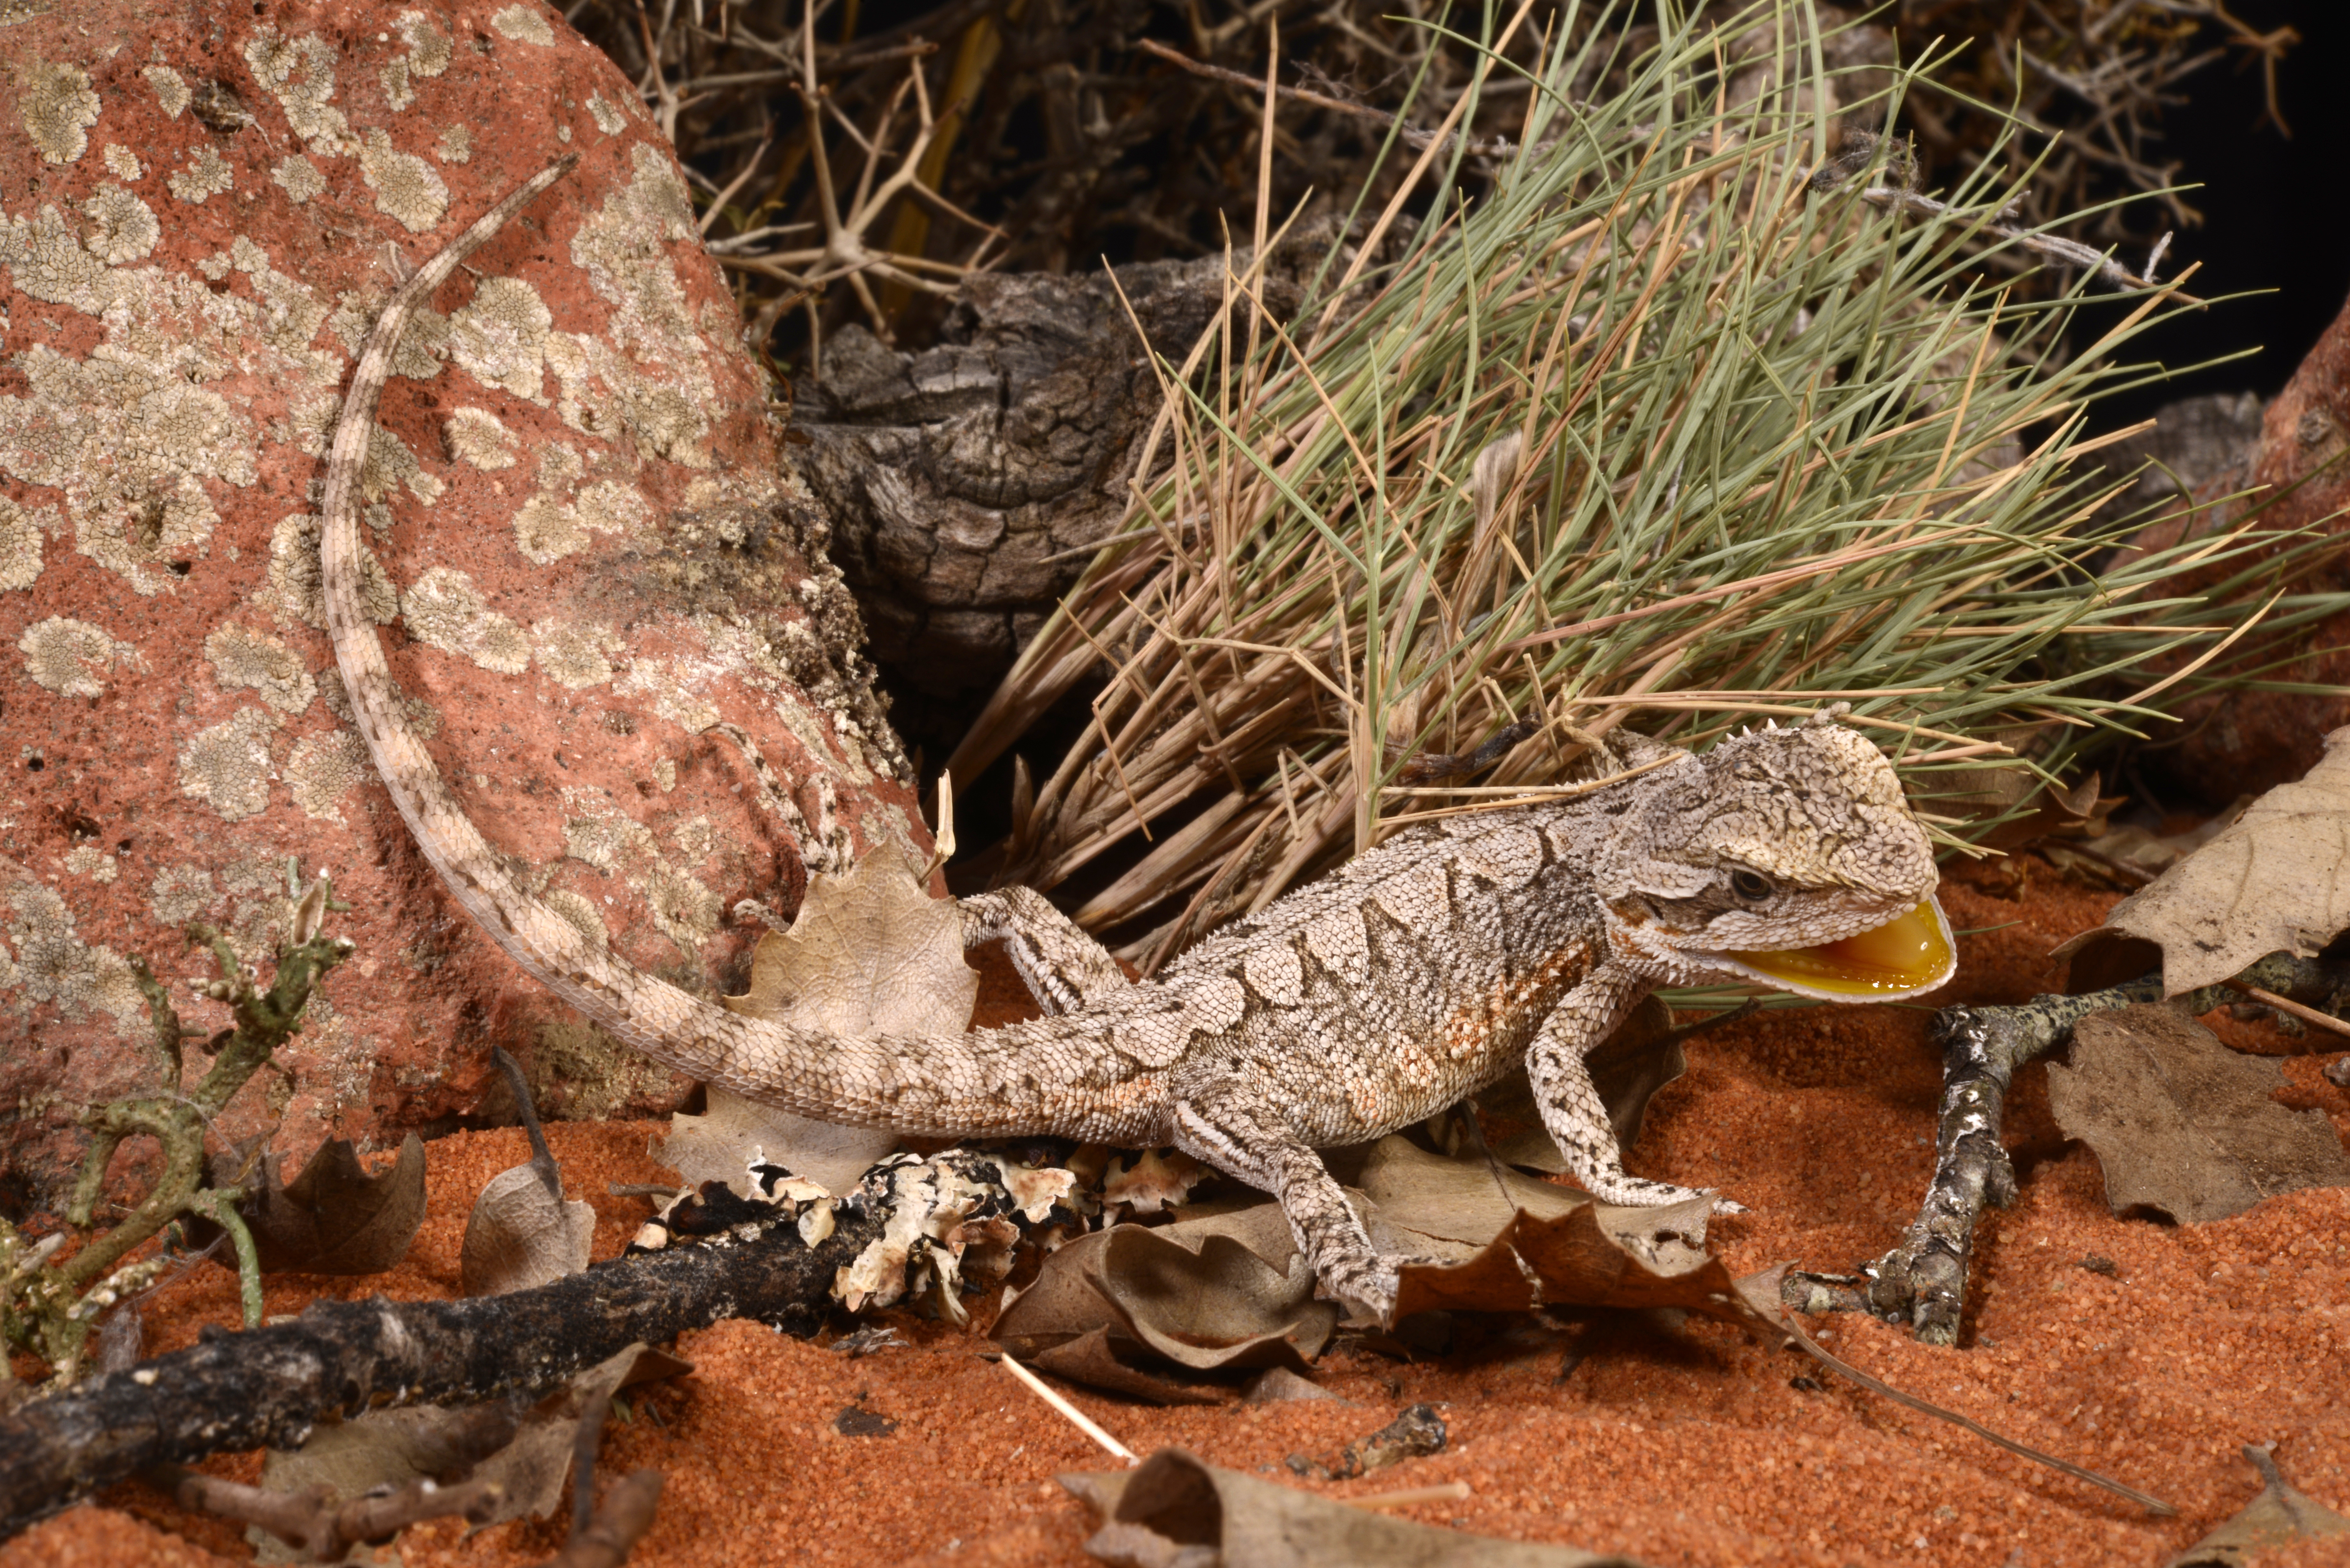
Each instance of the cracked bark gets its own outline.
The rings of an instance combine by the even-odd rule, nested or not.
[[[1138,446],[1160,406],[1159,384],[1134,329],[1139,320],[1151,351],[1180,362],[1224,306],[1224,256],[1137,265],[1082,275],[980,275],[966,280],[936,346],[913,354],[887,347],[860,326],[828,335],[814,384],[801,386],[795,423],[810,441],[788,451],[835,524],[832,552],[865,610],[874,659],[889,672],[903,704],[892,717],[910,734],[929,730],[920,710],[934,705],[951,732],[920,734],[944,753],[969,716],[962,694],[993,686],[1125,513]],[[1269,312],[1286,318],[1333,243],[1322,232],[1293,236],[1274,253],[1262,292]],[[1232,265],[1245,274],[1250,254],[1239,252]],[[1245,334],[1245,304],[1235,318],[1235,335]]]
[[[728,1318],[749,1317],[807,1334],[831,1311],[834,1276],[882,1232],[889,1211],[885,1203],[841,1203],[834,1234],[811,1250],[788,1219],[763,1228],[749,1239],[622,1258],[536,1289],[463,1301],[313,1303],[295,1322],[236,1334],[208,1327],[198,1345],[25,1402],[0,1417],[0,1541],[109,1484],[157,1465],[185,1464],[219,1451],[298,1446],[317,1423],[395,1402],[456,1404],[549,1390],[637,1341],[656,1345]]]

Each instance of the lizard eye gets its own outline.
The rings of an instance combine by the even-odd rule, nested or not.
[[[1733,889],[1741,898],[1751,900],[1758,900],[1768,898],[1775,889],[1769,879],[1755,872],[1742,868],[1732,872],[1731,879]]]

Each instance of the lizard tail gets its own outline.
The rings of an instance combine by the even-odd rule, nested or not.
[[[1034,1023],[950,1038],[849,1040],[735,1014],[703,1001],[592,946],[579,930],[520,888],[451,792],[406,718],[378,635],[360,607],[357,491],[388,369],[411,316],[471,254],[577,161],[570,153],[525,182],[409,279],[386,306],[360,353],[329,450],[320,552],[324,609],[336,657],[364,743],[415,842],[454,898],[494,940],[525,971],[626,1044],[685,1073],[806,1116],[908,1131],[976,1136],[1025,1136],[1061,1130],[1031,1096],[1008,1092],[1021,1078],[1018,1059],[1041,1044]]]

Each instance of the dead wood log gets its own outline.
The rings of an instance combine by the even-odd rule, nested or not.
[[[890,1207],[859,1194],[837,1205],[833,1234],[811,1249],[788,1218],[741,1238],[623,1258],[534,1290],[455,1302],[317,1302],[293,1322],[238,1334],[207,1327],[201,1344],[23,1404],[0,1419],[0,1541],[109,1485],[153,1466],[188,1463],[216,1452],[300,1445],[316,1424],[392,1402],[455,1404],[548,1390],[638,1341],[657,1345],[731,1317],[754,1318],[796,1333],[813,1332],[832,1306],[835,1276],[881,1235]]]

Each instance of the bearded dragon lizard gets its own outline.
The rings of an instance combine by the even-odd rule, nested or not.
[[[1709,1195],[1627,1174],[1584,1059],[1654,987],[1721,982],[1760,984],[1840,1002],[1906,996],[1940,985],[1953,967],[1930,846],[1886,758],[1828,710],[1798,725],[1728,738],[1702,756],[1632,736],[1614,744],[1617,776],[1585,792],[1419,826],[1209,938],[1149,981],[1130,984],[1109,954],[1033,890],[1016,888],[962,900],[966,946],[1003,940],[1047,1016],[952,1037],[848,1039],[726,1012],[588,944],[573,926],[520,888],[448,788],[406,719],[376,632],[360,609],[356,493],[387,370],[410,317],[476,247],[569,168],[568,157],[522,185],[398,289],[360,352],[328,461],[322,547],[323,598],[337,658],[365,744],[417,845],[471,917],[527,972],[629,1047],[748,1098],[819,1120],[957,1137],[1050,1136],[1135,1147],[1171,1145],[1278,1199],[1324,1291],[1384,1318],[1395,1303],[1398,1259],[1379,1256],[1315,1149],[1368,1140],[1434,1115],[1525,1063],[1548,1130],[1585,1189],[1610,1204],[1659,1205]]]

